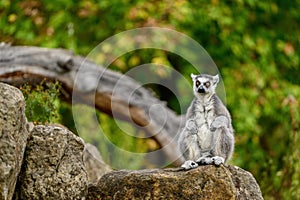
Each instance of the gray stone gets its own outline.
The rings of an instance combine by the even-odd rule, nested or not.
[[[50,125],[52,126],[37,125],[33,129],[27,145],[24,159],[24,163],[21,172],[16,193],[16,199],[79,199],[85,199],[87,191],[87,176],[83,160],[84,143],[81,138],[78,137],[68,130],[58,126]]]
[[[247,199],[252,200],[259,200],[263,199],[262,194],[260,190],[260,188],[255,179],[251,173],[240,168],[236,166],[229,166],[228,169],[230,170],[232,178],[232,180],[236,188],[236,200],[243,200]]]
[[[86,169],[88,175],[88,179],[90,184],[95,184],[102,175],[108,172],[112,171],[112,170],[109,165],[106,164],[102,159],[101,155],[98,150],[94,145],[87,143],[85,145],[84,152],[83,156]]]
[[[25,107],[25,103],[24,98],[21,92],[16,88],[0,82],[0,199],[8,200],[12,199],[12,198],[17,180],[21,167],[26,144],[27,139],[29,134],[26,127],[27,121],[24,112]]]
[[[224,200],[231,199],[244,199],[259,200],[263,199],[259,187],[251,174],[239,168],[230,166],[226,167],[222,165],[218,167],[211,165],[207,165],[186,171],[181,168],[169,169],[137,170],[139,171],[125,170],[110,172],[102,176],[96,185],[90,185],[87,199],[119,199],[176,199],[180,200],[185,199],[220,199]]]

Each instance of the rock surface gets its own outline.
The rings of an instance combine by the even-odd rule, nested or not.
[[[237,167],[228,166],[228,167],[221,166],[217,167],[210,165],[208,166],[202,166],[188,171],[184,171],[180,168],[174,169],[166,169],[144,170],[136,171],[124,170],[112,172],[103,175],[97,184],[89,187],[88,199],[188,199],[248,199],[250,200],[263,199],[259,188],[255,180],[251,174]]]
[[[26,126],[27,121],[24,113],[25,105],[24,98],[22,94],[17,88],[1,83],[0,84],[0,199],[12,199],[18,175],[21,168],[23,157],[24,152],[28,135],[29,135]]]
[[[88,177],[88,180],[90,184],[95,184],[102,175],[108,172],[112,171],[112,170],[109,165],[108,165],[103,161],[101,156],[98,150],[94,145],[87,143],[85,145],[83,157],[87,173]]]
[[[23,166],[18,184],[18,190],[16,194],[16,199],[83,199],[87,193],[87,176],[83,160],[83,154],[84,144],[83,140],[66,129],[56,126],[51,126],[37,125],[32,131],[26,148]]]
[[[247,199],[251,200],[252,199],[254,200],[259,199],[263,199],[262,194],[260,190],[260,188],[252,174],[238,167],[234,166],[227,167],[230,171],[232,178],[232,180],[236,188],[236,200],[242,200]]]

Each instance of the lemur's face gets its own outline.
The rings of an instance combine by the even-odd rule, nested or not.
[[[219,77],[218,75],[214,76],[203,74],[197,75],[191,74],[191,75],[193,82],[193,86],[194,94],[197,95],[202,95],[211,94],[215,93],[215,89],[219,81]]]

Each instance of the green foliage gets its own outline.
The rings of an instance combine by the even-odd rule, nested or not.
[[[48,83],[46,84],[43,80],[40,84],[36,85],[35,89],[30,85],[25,85],[20,88],[25,98],[26,104],[26,109],[25,113],[28,120],[37,123],[52,123],[59,122],[60,117],[58,112],[59,102],[58,98],[60,93],[59,91],[60,87],[60,85],[58,82],[54,83]]]
[[[300,24],[300,1],[281,1],[239,0],[229,1],[209,0],[195,1],[179,0],[172,2],[168,0],[158,1],[150,0],[137,0],[133,1],[121,0],[104,1],[86,0],[75,2],[66,0],[58,1],[32,0],[18,1],[2,0],[0,4],[0,40],[17,44],[68,48],[85,55],[100,42],[109,37],[122,31],[139,27],[150,26],[168,27],[185,33],[200,43],[208,52],[216,63],[222,75],[227,93],[227,104],[232,114],[236,137],[236,148],[232,163],[240,166],[252,172],[261,186],[265,199],[297,199],[300,193],[299,160],[300,154],[299,150],[300,142],[299,136],[300,72],[299,60],[300,50]],[[159,50],[140,50],[124,55],[114,62],[111,67],[123,73],[140,64],[152,62],[161,63],[173,67],[188,78],[192,68],[187,62],[175,55]],[[150,87],[163,97],[174,110],[181,112],[173,96],[167,97],[164,87]],[[115,124],[109,118],[99,115],[100,122],[104,123],[107,131],[112,133],[109,137],[120,134],[119,130],[115,129]],[[168,78],[167,73],[158,69],[153,69],[156,74],[164,79]],[[142,144],[137,141],[127,141],[130,150],[134,150],[133,143]],[[188,92],[177,83],[182,95]],[[103,154],[109,147],[100,147]],[[120,142],[115,137],[116,143]]]

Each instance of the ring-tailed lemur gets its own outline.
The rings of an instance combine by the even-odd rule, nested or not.
[[[187,112],[186,119],[186,124],[179,138],[179,147],[186,161],[182,166],[186,169],[194,168],[202,164],[212,164],[219,165],[229,160],[233,152],[234,146],[234,137],[230,114],[225,106],[218,97],[215,92],[216,87],[219,81],[219,75],[213,76],[204,74],[198,75],[190,74],[193,81],[193,89],[195,97],[190,106]]]

